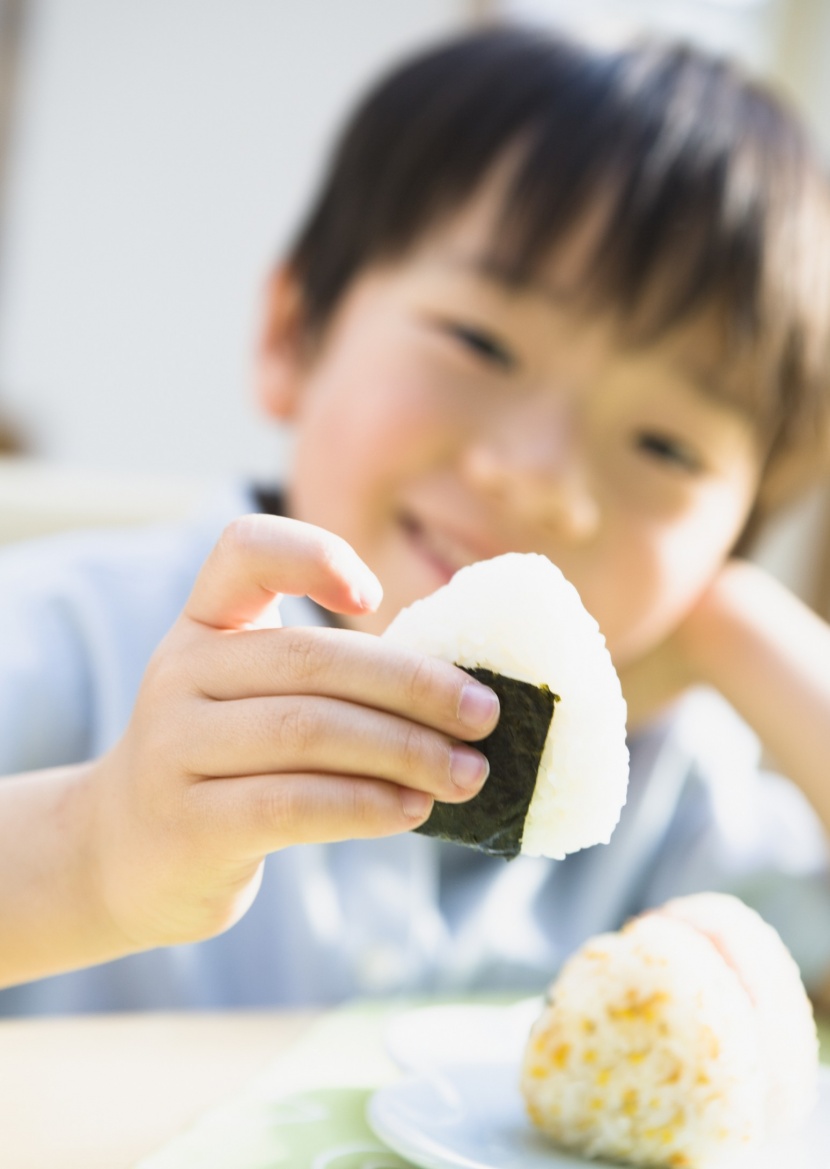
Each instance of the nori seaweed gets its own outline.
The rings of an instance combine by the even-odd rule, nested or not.
[[[461,804],[435,803],[429,819],[414,831],[475,848],[486,853],[511,859],[519,854],[527,811],[534,791],[542,753],[558,698],[547,686],[538,686],[511,678],[486,669],[461,667],[466,672],[494,690],[499,697],[501,710],[498,725],[489,736],[472,744],[489,759],[490,773],[478,796]]]

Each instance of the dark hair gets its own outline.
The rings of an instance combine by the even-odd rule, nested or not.
[[[504,277],[519,284],[531,278],[592,211],[602,209],[602,223],[579,291],[586,304],[616,309],[635,344],[709,313],[721,333],[725,368],[748,362],[749,373],[726,390],[748,407],[769,447],[768,503],[777,503],[810,476],[815,481],[830,440],[830,198],[824,177],[797,120],[769,91],[741,76],[733,64],[685,45],[648,43],[609,53],[529,30],[502,27],[468,35],[423,53],[396,70],[369,93],[345,131],[320,194],[288,258],[304,289],[308,325],[322,329],[355,275],[370,264],[399,257],[440,220],[459,209],[511,148],[519,148],[488,262]],[[795,477],[789,452],[800,452]]]

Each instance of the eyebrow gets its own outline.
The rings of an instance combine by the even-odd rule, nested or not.
[[[519,289],[536,295],[558,307],[572,303],[572,297],[564,290],[559,290],[549,283],[536,279],[524,277],[519,279],[512,275],[508,267],[491,256],[486,255],[466,256],[450,255],[444,259],[447,266],[465,271],[499,286],[506,292],[514,293]]]
[[[488,254],[462,255],[449,253],[442,259],[446,266],[469,273],[498,286],[506,292],[515,293],[518,289],[534,294],[557,308],[574,307],[574,295],[541,280],[525,278],[519,280],[512,278],[508,268]],[[749,416],[750,408],[740,395],[730,391],[723,376],[713,367],[707,367],[696,361],[677,356],[671,362],[678,375],[706,400],[720,406],[727,406]],[[631,343],[632,351],[647,348],[648,341]]]
[[[726,405],[742,410],[748,409],[734,393],[730,393],[724,378],[717,373],[714,369],[703,366],[695,362],[678,357],[672,363],[674,367],[682,378],[687,382],[704,398],[718,405]]]
[[[715,400],[724,399],[724,390],[722,380],[716,377],[714,372],[697,365],[693,362],[686,361],[681,358],[676,358],[671,363],[678,374],[704,397]]]

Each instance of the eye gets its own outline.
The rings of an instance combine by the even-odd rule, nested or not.
[[[478,327],[450,321],[445,327],[447,332],[466,348],[485,361],[493,364],[506,371],[513,371],[518,365],[517,358],[510,349],[493,334],[487,330]]]
[[[703,463],[699,455],[684,441],[660,432],[642,431],[635,436],[635,444],[638,449],[654,460],[679,467],[693,473],[697,473],[703,470]]]

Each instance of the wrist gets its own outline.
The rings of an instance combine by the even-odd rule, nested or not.
[[[137,883],[124,878],[123,869],[130,850],[120,831],[118,818],[113,814],[113,790],[118,778],[112,774],[114,755],[110,754],[84,766],[82,773],[76,777],[77,789],[76,795],[79,837],[82,841],[77,872],[78,894],[87,900],[89,933],[115,957],[149,948],[153,945],[153,941],[142,939],[128,924],[128,913],[121,909],[119,893],[122,886]]]
[[[116,958],[135,949],[118,929],[108,913],[97,856],[96,765],[86,763],[8,777],[0,785],[0,916],[3,922],[3,944],[0,948],[0,986],[12,985]]]

